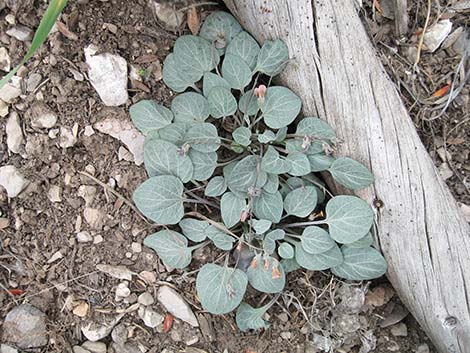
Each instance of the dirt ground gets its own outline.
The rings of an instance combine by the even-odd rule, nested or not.
[[[23,79],[22,94],[8,108],[19,113],[24,139],[18,154],[8,150],[5,128],[7,117],[1,118],[0,143],[0,165],[14,165],[30,183],[18,197],[8,199],[4,191],[0,196],[0,324],[11,309],[20,303],[30,303],[46,314],[48,343],[41,348],[26,350],[33,352],[68,352],[85,341],[81,328],[88,323],[103,323],[121,317],[114,331],[101,340],[107,345],[108,352],[186,352],[190,353],[217,352],[320,352],[322,335],[332,337],[332,352],[434,352],[431,343],[402,305],[385,279],[370,283],[348,284],[331,277],[329,273],[298,272],[291,274],[286,292],[269,312],[271,326],[267,331],[242,334],[236,328],[234,315],[212,316],[201,311],[194,290],[195,275],[191,272],[167,271],[153,251],[142,246],[142,240],[156,228],[146,222],[123,200],[131,200],[132,191],[146,178],[144,168],[125,158],[119,141],[92,128],[105,118],[129,119],[128,106],[144,98],[151,98],[168,106],[173,94],[161,81],[161,65],[178,35],[188,32],[185,20],[175,32],[170,30],[152,14],[145,0],[79,0],[68,3],[61,20],[66,30],[56,31],[19,74]],[[422,54],[419,72],[413,76],[408,72],[413,58],[410,48],[417,44],[419,31],[425,21],[425,2],[414,0],[410,6],[410,32],[405,39],[396,37],[392,20],[387,18],[375,7],[364,3],[360,11],[366,26],[390,74],[400,91],[425,145],[458,201],[470,205],[469,183],[470,163],[469,87],[467,83],[441,116],[437,117],[439,97],[432,97],[433,93],[452,81],[461,56],[448,50]],[[83,49],[92,43],[101,51],[120,55],[139,73],[141,80],[129,80],[129,104],[116,108],[106,107],[88,81]],[[170,284],[189,302],[200,323],[196,329],[176,318],[170,330],[162,324],[150,329],[139,317],[137,299],[146,290],[154,296],[163,283]],[[13,15],[16,22],[32,29],[37,27],[45,7],[44,1],[6,1],[6,6],[0,13],[0,46],[6,48],[13,63],[17,63],[27,50],[27,44],[5,34],[13,25],[7,21],[7,15]],[[127,282],[96,270],[98,264],[121,265],[133,272],[132,280]],[[49,110],[58,116],[57,122],[53,128],[34,127],[32,121],[37,110]],[[452,17],[453,26],[468,29],[468,17],[457,14]],[[218,6],[197,6],[197,10],[202,19]],[[266,299],[258,294],[248,293],[251,304],[262,304]],[[115,297],[124,282],[131,292],[126,297]],[[194,255],[200,260],[214,255],[206,249]],[[152,306],[159,313],[165,316],[165,309],[158,302]],[[177,2],[175,8],[187,6],[186,2]],[[78,241],[78,235],[89,238],[87,242]],[[440,15],[433,9],[432,18]]]

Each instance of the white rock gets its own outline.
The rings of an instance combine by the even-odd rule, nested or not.
[[[429,353],[430,351],[429,346],[427,344],[424,344],[420,345],[417,349],[416,353]]]
[[[181,320],[186,322],[194,327],[198,327],[199,324],[193,312],[186,301],[173,289],[167,286],[161,286],[158,291],[157,298],[161,305],[169,312],[175,317]]]
[[[125,147],[121,146],[120,146],[118,150],[118,159],[119,161],[123,160],[131,162],[135,161],[133,156]]]
[[[72,349],[73,353],[91,353],[91,352],[79,346],[74,346]]]
[[[42,77],[39,73],[31,73],[28,77],[27,81],[26,82],[26,88],[27,92],[32,92],[36,90],[36,89],[39,85],[41,83]]]
[[[20,123],[19,116],[16,112],[12,112],[9,116],[6,125],[5,129],[7,136],[7,145],[10,152],[16,153],[20,153],[24,140],[22,129]]]
[[[11,104],[16,98],[20,96],[22,92],[21,89],[21,84],[22,78],[17,76],[14,76],[13,78],[0,89],[0,99],[6,103]]]
[[[102,240],[104,240],[102,236],[98,234],[98,235],[95,236],[93,240],[93,244],[98,244],[102,242],[104,241]]]
[[[402,323],[399,323],[391,327],[391,331],[392,335],[398,337],[398,336],[405,337],[408,335],[407,327],[406,324]]]
[[[140,166],[143,162],[143,149],[145,138],[143,134],[134,127],[130,120],[122,120],[111,117],[103,120],[95,124],[94,128],[101,132],[109,135],[113,137],[118,139],[126,145],[128,150],[133,154],[135,163]]]
[[[49,129],[48,135],[50,139],[54,139],[57,138],[57,137],[59,133],[59,129],[51,129],[50,131]]]
[[[0,117],[4,117],[8,115],[9,111],[9,106],[2,100],[0,100]]]
[[[89,242],[93,241],[93,237],[91,235],[88,231],[82,231],[78,233],[77,232],[76,238],[79,243],[82,243]]]
[[[88,73],[90,82],[95,89],[106,106],[118,106],[126,103],[128,98],[127,85],[127,63],[125,59],[117,55],[107,53],[96,55],[97,49],[92,46],[88,46],[85,50],[85,54],[86,62],[89,67]]]
[[[140,243],[134,242],[131,244],[131,248],[134,253],[138,253],[142,252],[142,245]]]
[[[48,193],[48,197],[51,202],[60,202],[62,201],[61,194],[61,190],[60,186],[56,185],[52,185],[49,190]]]
[[[143,305],[146,306],[152,305],[154,303],[154,299],[152,295],[148,292],[144,292],[138,296],[138,303]]]
[[[139,316],[147,327],[154,328],[163,323],[164,319],[163,315],[160,314],[148,307],[140,307],[138,310],[138,314]]]
[[[54,262],[62,258],[63,258],[63,256],[61,252],[60,251],[56,251],[58,252],[55,252],[47,262],[49,264]]]
[[[2,70],[6,72],[9,72],[11,68],[11,59],[10,57],[7,49],[3,47],[1,47],[0,50],[0,70]]]
[[[83,343],[81,347],[92,353],[106,353],[107,351],[106,343],[100,342],[87,341]]]
[[[424,35],[424,43],[426,50],[432,53],[437,50],[450,33],[452,29],[452,23],[449,19],[445,19],[438,22],[432,26],[428,28],[428,29]]]
[[[134,273],[124,266],[116,266],[104,264],[97,264],[96,267],[99,271],[103,272],[110,276],[114,278],[120,279],[124,279],[130,281],[132,280],[132,274]]]
[[[6,34],[15,38],[20,41],[29,41],[33,39],[33,36],[34,32],[29,28],[25,26],[21,25],[18,25],[6,31]]]
[[[45,105],[40,103],[31,107],[28,111],[28,115],[30,115],[31,122],[31,126],[35,128],[41,128],[49,129],[55,126],[58,118],[56,113],[54,112]]]
[[[197,336],[192,336],[192,337],[186,340],[185,342],[186,346],[190,346],[195,344],[199,342],[199,337]]]
[[[2,328],[2,341],[7,343],[11,342],[20,348],[26,349],[31,348],[41,347],[47,344],[48,340],[46,330],[45,314],[35,307],[29,304],[22,304],[15,307],[6,315]]]
[[[84,136],[89,137],[93,135],[95,133],[93,127],[90,125],[86,126],[85,125],[84,132]]]
[[[81,185],[78,190],[77,195],[78,196],[84,199],[85,203],[86,206],[90,206],[92,203],[95,197],[97,191],[96,187],[89,185]]]
[[[123,298],[128,297],[131,293],[130,289],[128,287],[128,283],[126,282],[121,282],[116,288],[115,293],[117,298]]]
[[[71,129],[66,127],[61,126],[60,129],[60,134],[59,143],[60,147],[65,148],[63,149],[69,148],[74,146],[77,141],[77,139],[74,135]]]
[[[84,336],[90,341],[96,342],[104,338],[109,335],[116,324],[117,324],[125,314],[121,314],[111,321],[106,323],[101,323],[89,322],[82,325],[81,330]]]
[[[97,230],[102,230],[100,229],[104,226],[105,218],[104,220],[105,215],[101,210],[94,208],[89,207],[85,207],[84,212],[84,218],[91,228]]]
[[[444,181],[450,178],[455,174],[447,163],[442,163],[438,168],[439,173],[442,178]]]
[[[18,351],[17,349],[12,347],[5,344],[1,344],[0,347],[0,353],[18,353]]]
[[[10,25],[14,25],[16,24],[16,20],[14,15],[13,14],[9,14],[5,16],[5,18],[6,22],[10,24]]]
[[[15,197],[28,185],[29,181],[25,179],[21,173],[17,170],[15,166],[9,165],[7,166],[0,167],[0,184],[7,190],[8,197],[13,198]]]
[[[184,19],[184,12],[178,11],[173,7],[171,3],[159,2],[153,1],[154,9],[156,15],[159,21],[161,21],[166,28],[172,30],[176,30],[181,26]]]

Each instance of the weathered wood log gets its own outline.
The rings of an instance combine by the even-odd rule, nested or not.
[[[343,142],[339,145],[338,155],[349,156],[368,165],[376,177],[375,185],[356,193],[375,207],[378,234],[377,243],[389,263],[388,277],[402,300],[441,352],[470,353],[470,304],[468,294],[470,290],[470,228],[461,214],[451,193],[440,178],[432,161],[421,142],[414,126],[393,84],[386,73],[362,25],[353,0],[280,0],[274,1],[252,0],[225,0],[226,4],[246,29],[260,41],[277,38],[284,40],[289,48],[292,61],[279,79],[302,98],[304,115],[318,116],[332,125]]]

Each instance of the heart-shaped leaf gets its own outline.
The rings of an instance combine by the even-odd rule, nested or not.
[[[167,266],[175,268],[184,268],[188,266],[192,259],[192,249],[187,246],[188,244],[187,239],[181,234],[175,231],[169,230],[162,230],[148,236],[144,239],[144,245],[153,249]]]
[[[341,251],[335,243],[332,248],[325,252],[320,254],[310,254],[306,252],[300,243],[297,242],[294,244],[295,248],[295,258],[298,264],[302,267],[308,270],[317,271],[325,270],[339,265],[343,262],[343,257]]]
[[[251,131],[249,128],[241,126],[242,127],[239,127],[233,131],[232,136],[235,142],[243,146],[247,146],[250,145],[251,141]]]
[[[287,136],[288,128],[286,127],[281,127],[276,133],[275,138],[275,142],[280,142],[284,141]]]
[[[261,219],[261,220],[254,219],[252,222],[253,227],[256,233],[259,234],[263,234],[271,228],[272,222],[268,220]]]
[[[374,178],[370,171],[364,166],[358,162],[346,157],[341,157],[334,161],[328,170],[331,174],[336,182],[352,190],[356,190],[364,188],[368,186],[374,182]]]
[[[233,244],[236,240],[231,236],[213,226],[211,226],[207,228],[207,237],[213,241],[214,245],[218,248],[222,250],[227,251],[231,250],[233,248]]]
[[[205,72],[208,72],[215,68],[218,64],[220,59],[217,51],[213,50],[211,43],[202,37],[190,35],[183,35],[176,40],[174,47],[174,51],[175,59],[179,65],[179,69],[181,70],[181,76],[187,75],[191,81],[195,82],[200,80]]]
[[[245,199],[237,197],[236,195],[231,192],[227,192],[222,196],[220,204],[221,209],[221,213],[222,219],[224,223],[228,228],[232,227],[240,221],[242,213],[246,208],[246,203]]]
[[[289,59],[289,54],[288,49],[284,42],[280,40],[276,40],[272,41],[265,41],[258,55],[256,68],[255,71],[261,72],[270,76],[274,76],[278,74],[283,70],[287,63]]]
[[[331,166],[335,160],[332,156],[329,156],[323,153],[319,153],[321,154],[309,154],[307,157],[309,161],[312,173],[313,172],[318,172],[326,170],[331,167]]]
[[[281,194],[277,191],[278,192],[272,193],[262,192],[260,196],[253,198],[253,211],[256,217],[260,219],[266,219],[274,223],[278,223],[280,222],[283,210],[283,203]]]
[[[280,264],[278,260],[270,256],[263,256],[259,254],[255,256],[247,270],[247,274],[248,280],[251,286],[259,291],[266,293],[277,293],[282,291],[285,286],[285,273],[283,268]]]
[[[286,195],[284,202],[284,208],[287,214],[292,215],[299,217],[307,217],[315,208],[317,204],[317,197],[316,188],[312,186],[306,186],[306,187],[294,189]]]
[[[146,134],[150,131],[160,129],[168,125],[172,122],[173,118],[173,113],[167,108],[153,101],[147,100],[142,100],[135,104],[130,107],[129,112],[132,120],[134,124],[142,133]]]
[[[290,164],[291,167],[289,171],[289,174],[295,176],[301,176],[309,174],[311,171],[309,159],[306,155],[300,152],[289,153],[286,159]]]
[[[170,53],[166,58],[163,65],[162,76],[163,80],[167,86],[176,92],[183,92],[189,87],[193,85],[198,79],[192,80],[190,76],[183,74],[174,54]],[[195,78],[195,76],[192,77]]]
[[[329,227],[329,233],[334,240],[340,243],[346,244],[354,242],[366,235],[372,226],[374,215],[373,211],[369,205],[364,201],[357,197],[341,195],[331,198],[326,206],[326,213],[327,217],[325,221]]]
[[[186,133],[190,126],[190,124],[185,122],[173,122],[173,123],[164,127],[160,129],[156,132],[155,137],[156,138],[170,142],[176,145],[176,146],[180,147],[185,143],[184,138]],[[150,132],[155,134],[155,131]],[[146,138],[148,139],[151,137],[149,136]]]
[[[271,305],[267,305],[260,308],[254,308],[246,303],[242,303],[238,308],[236,314],[236,322],[238,327],[241,331],[245,332],[251,329],[253,330],[266,329],[270,326],[263,318],[264,315]]]
[[[198,181],[202,181],[206,180],[210,178],[214,172],[217,165],[217,152],[210,152],[204,153],[193,149],[189,149],[188,155],[194,167],[192,179]]]
[[[290,171],[291,166],[289,162],[281,158],[279,154],[273,146],[269,146],[261,161],[261,169],[266,172],[272,174],[282,174],[286,173]]]
[[[209,116],[209,106],[208,102],[206,98],[200,94],[192,92],[186,92],[175,97],[171,104],[171,109],[174,114],[176,122],[187,122],[191,123],[196,122],[204,122]]]
[[[201,242],[205,240],[207,236],[206,231],[209,226],[209,222],[189,218],[185,218],[180,221],[178,225],[179,225],[184,235],[189,239],[195,242]]]
[[[233,39],[227,47],[226,51],[226,55],[236,55],[240,57],[250,68],[252,70],[256,67],[257,59],[260,47],[254,38],[246,32],[242,31]]]
[[[242,113],[248,115],[253,116],[251,115],[256,115],[259,110],[258,101],[257,102],[257,98],[254,94],[252,89],[243,94],[241,97],[239,101],[239,108]]]
[[[265,185],[263,187],[263,191],[269,193],[274,193],[278,191],[279,185],[279,179],[278,175],[274,174],[267,174],[267,181]]]
[[[229,89],[222,87],[214,87],[210,92],[208,96],[208,100],[210,112],[211,116],[215,118],[227,117],[232,115],[236,112],[237,108],[237,102],[235,98]]]
[[[191,126],[188,131],[185,137],[185,141],[195,150],[203,153],[214,152],[220,147],[220,138],[218,137],[217,128],[213,124],[207,123],[198,123]]]
[[[365,236],[356,241],[352,243],[347,244],[348,247],[351,248],[365,248],[370,246],[373,245],[374,240],[373,239],[371,232],[368,232]]]
[[[204,96],[208,97],[209,94],[212,89],[216,87],[223,87],[229,90],[232,89],[230,85],[225,79],[218,75],[211,72],[208,72],[204,74],[203,81],[203,92]]]
[[[227,187],[224,176],[216,176],[210,180],[205,189],[205,196],[212,197],[216,197],[222,195],[227,189]]]
[[[291,259],[294,257],[295,251],[294,253],[294,249],[289,243],[283,242],[285,243],[280,244],[278,248],[278,253],[281,258],[286,259]]]
[[[263,249],[268,255],[273,254],[276,248],[276,240],[280,240],[284,239],[285,234],[284,230],[280,229],[276,229],[266,234],[263,240]]]
[[[259,156],[251,155],[244,158],[233,166],[231,171],[226,178],[227,184],[230,190],[234,191],[235,190],[246,193],[249,187],[254,186],[258,177],[259,171],[259,166],[260,160]],[[228,170],[228,166],[224,168],[224,174]]]
[[[301,108],[301,102],[300,98],[287,88],[274,86],[267,89],[264,102],[260,107],[263,114],[264,120],[267,126],[274,129],[279,129],[287,126],[293,122],[299,113]]]
[[[234,268],[224,267],[213,264],[205,264],[200,270],[196,279],[196,286],[197,294],[204,309],[214,314],[225,314],[235,309],[241,302],[245,293],[248,281],[246,274],[242,271]]]
[[[271,130],[267,130],[260,134],[258,136],[258,141],[261,143],[266,144],[275,140],[276,137],[274,132],[270,131]]]
[[[232,88],[236,89],[243,92],[244,88],[250,83],[252,76],[251,70],[249,66],[238,56],[230,54],[226,54],[221,68],[223,78],[230,84]]]
[[[300,237],[302,247],[307,253],[312,254],[320,254],[325,252],[331,249],[335,244],[335,243],[328,233],[320,227],[312,226],[304,228],[301,238]]]
[[[352,248],[348,246],[343,246],[341,249],[344,259],[343,263],[333,268],[332,271],[336,276],[350,280],[369,280],[383,276],[387,269],[387,263],[381,254],[375,249],[371,247],[361,248]]]
[[[208,40],[212,43],[214,43],[214,46],[222,51],[242,30],[241,26],[238,22],[233,16],[226,12],[221,11],[217,11],[209,15],[205,20],[200,32],[200,36]]]
[[[153,221],[160,224],[177,224],[183,218],[184,214],[183,200],[182,195],[184,187],[179,178],[169,175],[162,175],[149,178],[136,189],[133,195],[133,199],[138,209],[147,217]]]
[[[183,183],[185,183],[192,179],[194,167],[189,157],[179,152],[179,148],[175,145],[166,141],[157,139],[147,140],[144,146],[144,162],[149,176],[164,175],[173,175],[179,177]]]
[[[301,268],[301,266],[296,262],[295,257],[291,259],[282,259],[281,262],[282,267],[283,267],[286,274],[297,270]]]
[[[314,154],[324,153],[324,150],[323,143],[316,141],[306,144],[305,144],[303,140],[297,139],[289,139],[285,141],[286,147],[286,151],[289,153],[301,152],[307,154],[307,155]]]
[[[335,143],[336,139],[336,135],[334,131],[329,124],[322,120],[317,118],[311,117],[304,117],[297,126],[296,135],[307,136],[314,139],[325,140],[329,142]]]

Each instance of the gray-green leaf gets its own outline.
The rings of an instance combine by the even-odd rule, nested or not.
[[[220,146],[220,138],[218,137],[217,128],[213,125],[209,123],[199,123],[191,126],[187,132],[185,138],[185,142],[189,144],[191,148],[195,149],[197,151],[205,153],[210,152],[215,152]]]
[[[267,126],[274,129],[279,129],[287,126],[293,122],[299,113],[301,108],[301,99],[286,87],[274,86],[276,87],[269,87],[266,92],[264,103],[262,103],[260,107],[263,113],[264,120]]]
[[[246,203],[245,199],[240,198],[231,192],[227,192],[222,196],[220,204],[221,209],[221,213],[222,219],[224,223],[228,228],[232,227],[237,224],[240,220],[242,212],[246,207]]]
[[[297,126],[296,134],[303,136],[308,136],[312,138],[322,140],[326,140],[333,143],[336,141],[336,135],[334,131],[329,124],[322,120],[317,118],[311,117],[304,117]]]
[[[232,190],[237,190],[241,192],[247,192],[248,188],[255,185],[259,173],[258,171],[260,159],[259,156],[251,155],[244,158],[240,161],[235,164],[226,179],[228,187]],[[224,172],[226,171],[228,166],[224,168]]]
[[[233,244],[235,240],[233,237],[213,226],[209,226],[206,230],[207,234],[207,237],[212,240],[215,246],[220,249],[226,251],[230,250],[233,248]]]
[[[159,224],[177,224],[183,218],[184,214],[183,200],[182,195],[184,187],[180,179],[174,176],[167,175],[163,175],[150,178],[141,184],[134,192],[133,199],[138,209],[147,217]]]
[[[280,244],[278,248],[278,253],[281,258],[286,259],[292,259],[294,256],[294,249],[289,243],[283,242],[285,243]]]
[[[270,255],[273,254],[276,248],[276,240],[280,240],[284,239],[285,234],[284,230],[280,229],[276,229],[266,234],[263,240],[263,249],[266,253]]]
[[[328,170],[331,174],[336,182],[352,190],[356,190],[364,188],[368,186],[374,182],[374,178],[371,172],[364,166],[360,163],[356,161],[346,157],[341,157],[334,161]]]
[[[260,196],[253,198],[253,211],[256,217],[260,219],[266,219],[274,223],[278,223],[280,222],[283,210],[283,203],[281,194],[277,191],[273,193],[262,192]]]
[[[162,230],[148,236],[144,239],[144,245],[153,249],[165,264],[171,267],[180,269],[188,266],[192,259],[192,249],[187,247],[187,239],[181,234],[175,231],[169,230]]]
[[[372,208],[364,201],[357,197],[341,195],[340,196],[336,196],[329,200],[326,206],[326,213],[327,217],[325,221],[329,227],[329,233],[334,240],[340,243],[346,244],[354,242],[367,234],[373,224],[374,214]]]
[[[263,318],[264,315],[271,305],[267,305],[260,308],[252,308],[249,304],[245,303],[241,303],[237,310],[236,315],[236,322],[238,327],[241,331],[245,332],[251,329],[253,330],[266,329],[270,326]]]
[[[233,130],[232,136],[235,142],[243,146],[247,146],[250,145],[251,141],[251,131],[249,128],[241,126],[242,127],[238,127],[234,132]]]
[[[283,291],[285,284],[285,273],[283,268],[280,264],[278,260],[270,256],[263,256],[260,254],[255,256],[255,258],[251,263],[247,270],[247,274],[248,280],[251,286],[259,291],[266,293],[277,293]]]
[[[215,45],[216,49],[224,49],[242,30],[241,26],[235,18],[231,15],[225,12],[221,11],[217,11],[208,16],[205,20],[203,24],[200,32],[200,36],[208,40]]]
[[[252,222],[253,227],[256,233],[259,234],[263,234],[271,228],[272,222],[268,220],[260,219],[261,220],[254,219]]]
[[[184,144],[184,138],[186,133],[190,126],[190,124],[185,122],[173,122],[173,123],[164,127],[160,129],[156,132],[156,137],[163,140],[170,142],[180,147]],[[151,132],[154,133],[154,131]],[[149,137],[146,138],[149,139]]]
[[[287,214],[292,215],[299,217],[307,217],[315,208],[317,204],[317,197],[316,188],[312,186],[305,186],[307,187],[299,188],[293,190],[286,195],[284,202],[284,208]]]
[[[368,232],[365,236],[356,241],[352,243],[347,244],[348,247],[353,248],[365,248],[370,246],[373,245],[374,240],[373,239],[371,232]]]
[[[135,126],[142,132],[146,134],[150,131],[160,129],[168,125],[172,122],[173,118],[173,113],[169,109],[150,100],[142,100],[135,104],[130,107],[129,112],[132,120]]]
[[[244,88],[251,82],[252,74],[249,66],[238,56],[230,54],[226,54],[222,64],[222,70],[221,68],[223,78],[230,84],[232,88],[239,90],[243,92]]]
[[[319,153],[321,154],[311,154],[307,155],[307,157],[309,161],[312,173],[313,172],[318,172],[326,170],[331,167],[331,166],[335,160],[332,156],[329,156],[323,153]]]
[[[175,145],[167,141],[156,139],[147,140],[144,146],[144,162],[149,176],[164,175],[173,175],[179,177],[183,183],[185,183],[192,179],[194,167],[189,157],[179,152],[179,148]]]
[[[252,70],[256,67],[257,59],[260,47],[254,38],[246,32],[242,31],[233,39],[227,47],[226,51],[226,55],[236,55],[240,57],[250,68]]]
[[[213,50],[211,43],[202,37],[190,35],[183,35],[176,40],[174,47],[174,51],[175,59],[179,65],[181,72],[181,76],[187,75],[191,81],[195,82],[200,80],[204,73],[213,70],[218,64],[220,59],[217,51]]]
[[[188,218],[184,218],[178,223],[184,235],[189,239],[195,242],[201,242],[205,240],[207,236],[206,235],[206,230],[209,226],[209,223],[205,221]]]
[[[300,152],[289,153],[286,159],[290,164],[291,167],[289,171],[289,174],[295,176],[301,176],[309,174],[311,171],[309,159],[306,155]]]
[[[331,249],[335,244],[335,243],[328,233],[320,227],[310,226],[305,228],[300,239],[302,247],[307,253],[312,254],[318,254],[323,253]]]
[[[381,254],[375,249],[371,247],[363,248],[352,248],[348,246],[343,246],[341,249],[344,259],[343,263],[333,268],[332,271],[336,276],[351,280],[369,280],[380,277],[385,274],[387,267],[387,263]]]
[[[263,187],[263,191],[267,192],[268,193],[274,193],[278,191],[279,185],[279,179],[278,175],[274,174],[267,174],[267,181],[265,185]]]
[[[186,92],[175,97],[171,104],[171,109],[175,116],[175,122],[202,122],[206,120],[209,116],[209,106],[208,102],[206,98],[200,94],[193,92]]]
[[[279,154],[273,146],[269,146],[261,161],[261,169],[266,172],[272,174],[282,174],[286,173],[290,171],[291,166],[289,162],[281,158]]]
[[[265,41],[258,55],[256,68],[255,71],[261,72],[270,76],[274,76],[278,74],[283,70],[287,63],[289,58],[289,54],[288,49],[284,42],[280,40],[276,40],[272,41]]]
[[[246,274],[242,271],[234,268],[224,267],[213,264],[205,264],[200,270],[196,279],[196,289],[203,308],[213,314],[225,314],[235,309],[241,302],[245,293],[248,281]]]
[[[258,102],[256,97],[253,92],[253,88],[241,96],[241,97],[239,101],[239,108],[242,113],[245,114],[252,116],[252,115],[256,115],[259,110]]]
[[[199,181],[204,181],[210,178],[214,172],[217,165],[217,152],[211,152],[203,153],[205,152],[200,152],[194,149],[190,149],[188,153],[188,157],[189,157],[194,167],[192,179]]]
[[[223,78],[220,76],[211,72],[208,72],[204,74],[203,81],[203,93],[207,98],[211,90],[215,87],[222,87],[226,88],[230,90],[231,88],[230,84]]]
[[[224,176],[216,176],[210,180],[205,189],[205,196],[212,197],[216,197],[222,195],[227,189],[227,187]]]
[[[266,144],[275,140],[276,137],[273,131],[269,130],[265,130],[263,133],[258,135],[258,141],[261,143]]]
[[[295,243],[295,258],[298,264],[302,267],[308,270],[317,271],[325,270],[339,265],[343,262],[343,257],[341,251],[335,243],[332,248],[325,252],[320,254],[310,254],[306,252],[300,243]]]
[[[162,76],[164,83],[175,92],[181,92],[185,91],[188,87],[192,86],[197,79],[192,80],[192,78],[188,75],[184,75],[181,71],[180,65],[176,60],[175,54],[171,53],[166,57],[163,65]],[[195,78],[195,76],[192,77]]]
[[[207,99],[209,104],[210,113],[212,117],[217,118],[225,117],[233,115],[237,109],[237,102],[235,98],[229,89],[222,87],[218,86],[211,89]]]

